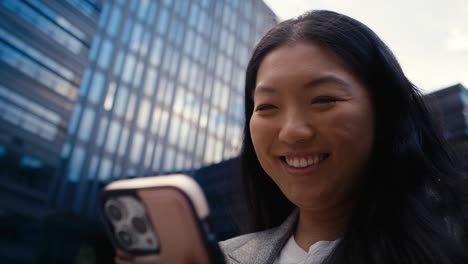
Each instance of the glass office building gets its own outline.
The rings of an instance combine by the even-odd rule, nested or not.
[[[96,30],[100,12],[100,3],[93,0],[81,1],[74,0],[52,1],[22,0],[0,0],[0,162],[0,220],[2,228],[0,239],[0,263],[37,263],[43,233],[40,227],[42,221],[46,218],[49,211],[49,201],[58,176],[57,172],[61,165],[61,151],[67,135],[67,128],[71,114],[78,97],[80,80],[86,65],[90,46]]]
[[[195,169],[234,157],[239,153],[243,121],[243,90],[245,69],[251,52],[259,38],[277,22],[275,15],[262,1],[212,1],[208,0],[192,1],[179,0],[175,1],[122,1],[104,1],[97,31],[92,43],[87,65],[81,80],[77,102],[74,108],[62,153],[63,165],[63,176],[58,186],[56,199],[61,207],[67,207],[74,212],[91,216],[96,212],[96,195],[102,183],[119,178]]]
[[[95,32],[100,10],[99,4],[94,1],[84,1],[68,0],[64,1],[10,0],[0,0],[0,9],[0,99],[0,183],[3,216],[10,213],[37,217],[45,212],[37,208],[47,205],[47,201],[53,186],[55,172],[60,166],[60,154],[65,140],[69,119],[78,96],[79,85],[83,71],[87,62],[88,51]]]

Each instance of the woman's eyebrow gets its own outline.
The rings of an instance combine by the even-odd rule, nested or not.
[[[344,80],[338,77],[332,75],[328,75],[326,76],[320,77],[310,81],[305,84],[304,87],[305,88],[307,89],[316,87],[321,85],[328,84],[335,84],[341,87],[346,88],[350,87],[350,84]]]
[[[275,89],[269,86],[266,86],[260,85],[254,88],[252,95],[252,98],[254,98],[256,94],[262,93],[269,94],[273,94],[277,91]]]

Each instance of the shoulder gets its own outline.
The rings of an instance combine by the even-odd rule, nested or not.
[[[272,263],[273,261],[279,253],[282,247],[293,231],[297,220],[297,212],[295,211],[284,221],[282,225],[266,230],[239,236],[227,240],[219,243],[220,247],[227,259],[229,263],[242,263],[257,264]]]
[[[247,234],[239,236],[220,242],[219,244],[223,252],[227,253],[230,252],[234,251],[240,248],[246,244],[251,241],[255,244],[261,244],[263,240],[261,238],[265,237],[266,234],[270,233],[271,233],[271,231],[275,229],[269,229],[269,230],[252,233]]]

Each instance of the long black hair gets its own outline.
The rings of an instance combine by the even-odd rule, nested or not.
[[[249,62],[246,74],[245,97],[245,124],[241,155],[243,184],[249,220],[246,231],[260,231],[280,224],[294,208],[262,168],[256,156],[252,142],[249,124],[253,111],[253,96],[258,68],[264,57],[276,48],[287,43],[302,40],[307,40],[328,50],[340,57],[354,74],[368,88],[376,118],[375,137],[371,158],[367,168],[364,183],[359,190],[359,197],[342,239],[328,258],[326,263],[468,263],[467,253],[463,245],[467,246],[467,211],[464,205],[468,204],[467,191],[467,178],[456,167],[440,131],[433,120],[421,94],[407,78],[393,54],[374,32],[363,24],[347,16],[330,11],[312,11],[294,19],[287,20],[275,26],[260,40]]]

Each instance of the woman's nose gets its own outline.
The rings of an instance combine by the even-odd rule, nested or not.
[[[312,126],[310,121],[306,118],[302,116],[295,115],[295,116],[287,116],[281,125],[280,131],[278,136],[279,140],[285,143],[290,144],[298,143],[299,142],[309,140],[314,136],[315,132]]]

